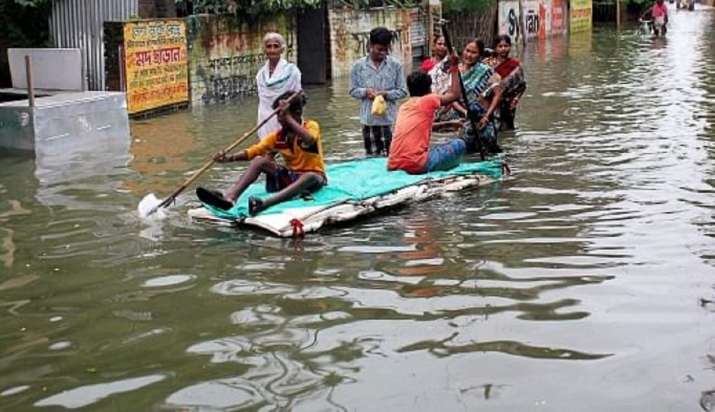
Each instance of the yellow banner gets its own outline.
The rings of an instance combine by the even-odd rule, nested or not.
[[[133,114],[173,104],[188,102],[187,50],[186,27],[183,20],[156,20],[132,22],[124,24],[124,45],[126,89],[129,114]]]
[[[574,33],[578,32],[589,31],[592,29],[592,0],[570,0],[570,32]]]

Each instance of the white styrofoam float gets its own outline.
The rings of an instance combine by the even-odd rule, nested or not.
[[[382,209],[423,200],[443,195],[445,193],[459,191],[467,188],[483,186],[494,182],[494,178],[477,173],[467,175],[451,176],[439,179],[426,180],[383,195],[377,196],[362,200],[349,200],[327,205],[286,209],[280,213],[266,214],[238,219],[225,219],[216,216],[203,207],[191,209],[187,212],[192,219],[216,224],[234,226],[246,226],[264,229],[279,237],[289,237],[315,231],[326,225],[352,220],[362,216],[368,215]]]

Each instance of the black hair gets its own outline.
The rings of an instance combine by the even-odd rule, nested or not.
[[[393,35],[387,28],[383,27],[376,27],[370,31],[369,40],[370,44],[377,44],[389,47],[393,39]]]
[[[303,91],[299,96],[297,96],[291,100],[288,110],[292,113],[295,113],[299,111],[304,107],[307,102],[307,99]],[[273,110],[277,109],[281,100],[286,100],[296,92],[292,91],[287,91],[282,94],[273,101],[272,106]]]
[[[494,49],[496,49],[498,44],[502,42],[504,42],[511,46],[512,42],[511,37],[507,34],[503,34],[496,37],[494,43]]]
[[[473,43],[476,45],[480,55],[481,56],[484,54],[485,50],[485,46],[484,42],[480,39],[476,38],[473,39],[468,41],[465,45],[465,47],[469,44]]]
[[[415,71],[408,76],[406,81],[410,96],[414,97],[418,97],[426,95],[431,93],[431,89],[432,81],[431,77],[427,74],[420,71]]]

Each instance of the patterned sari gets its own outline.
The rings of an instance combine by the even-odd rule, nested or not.
[[[507,129],[513,129],[516,108],[512,109],[512,103],[514,99],[519,97],[526,91],[526,76],[519,60],[512,58],[508,58],[500,64],[497,59],[489,59],[488,64],[492,66],[501,79],[500,84],[502,88],[502,100],[500,104],[499,116],[502,126]]]
[[[467,100],[469,104],[468,110],[472,115],[474,119],[479,119],[488,111],[488,107],[484,107],[480,99],[490,100],[488,96],[492,88],[499,85],[500,78],[491,66],[479,62],[461,74],[466,93]],[[467,147],[467,153],[473,153],[477,151],[479,146],[477,139],[491,152],[498,152],[497,137],[498,123],[496,119],[492,118],[485,127],[474,132],[472,128],[471,122],[467,122],[465,129],[464,137]]]

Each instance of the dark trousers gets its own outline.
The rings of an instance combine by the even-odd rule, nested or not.
[[[362,131],[365,148],[367,155],[377,154],[378,155],[389,155],[389,150],[392,138],[391,126],[370,126],[364,125]],[[375,147],[375,151],[373,151],[373,142]]]

